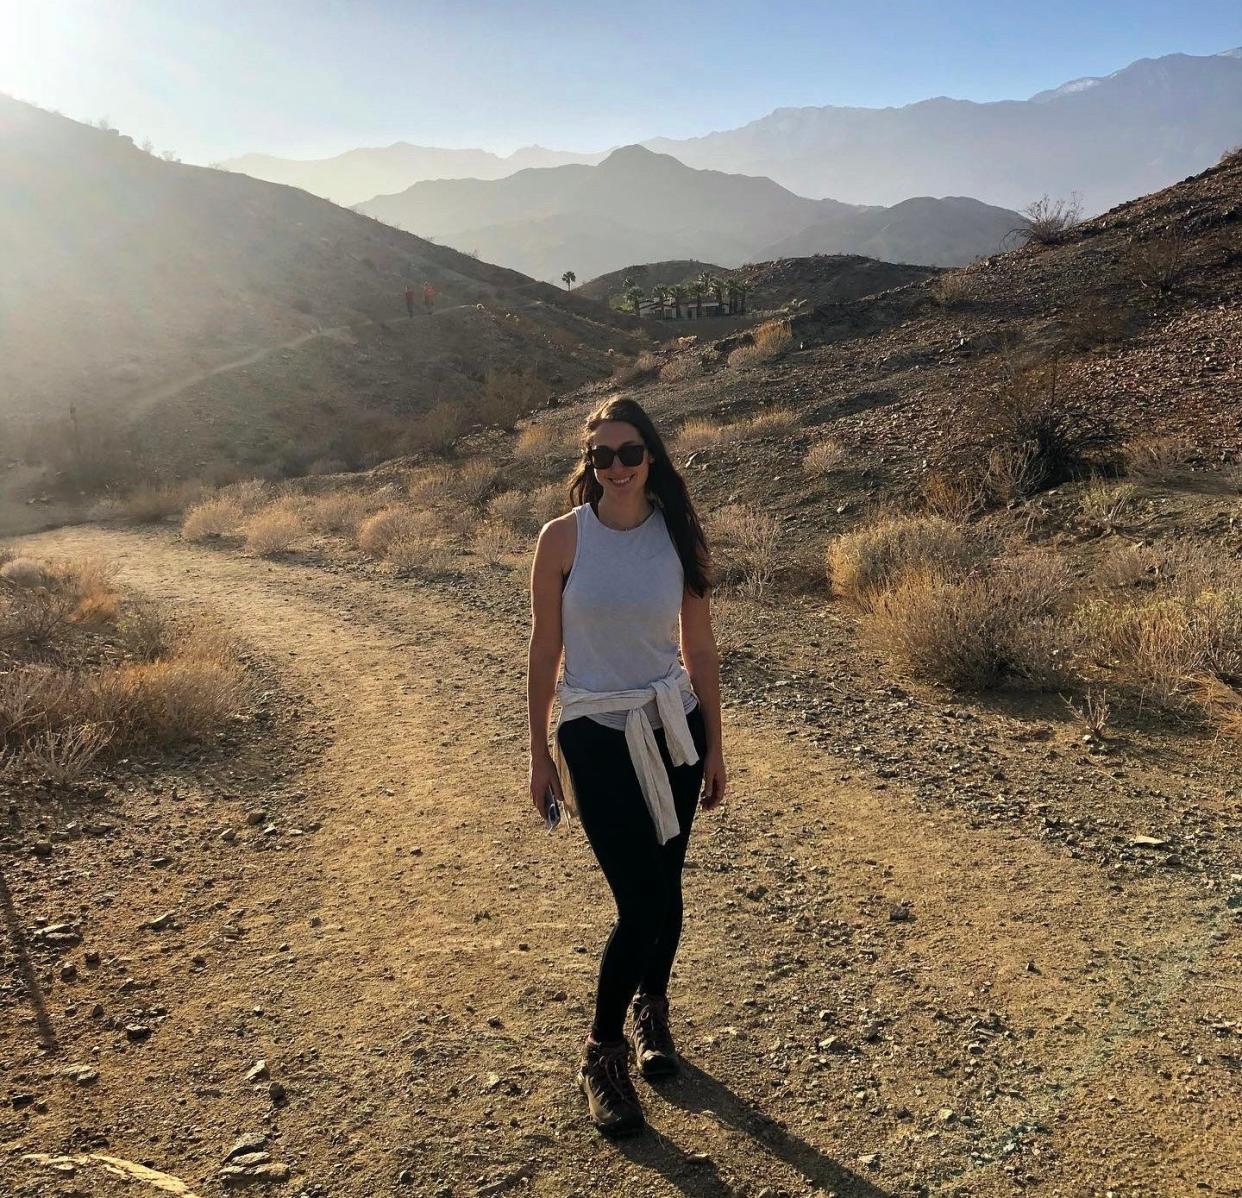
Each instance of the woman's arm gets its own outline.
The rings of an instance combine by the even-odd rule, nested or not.
[[[682,657],[703,712],[706,740],[702,807],[709,811],[723,801],[727,779],[723,758],[721,719],[719,657],[711,624],[710,593],[698,597],[688,589],[684,593],[680,619]]]
[[[552,705],[562,653],[561,599],[566,526],[559,519],[543,526],[536,548],[531,577],[532,629],[528,654],[528,709],[530,736],[530,785],[532,802],[541,815],[545,815],[545,796],[549,785],[560,803],[564,801],[560,782],[549,748],[548,736]]]

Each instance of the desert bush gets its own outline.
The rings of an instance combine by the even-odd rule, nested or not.
[[[959,525],[935,516],[909,516],[883,519],[869,526],[839,537],[828,546],[826,560],[829,582],[834,593],[866,610],[883,590],[894,585],[903,574],[916,572],[945,581],[964,575],[983,558],[983,550],[978,541]]]
[[[1080,199],[1075,195],[1068,200],[1062,199],[1054,200],[1045,195],[1020,211],[1027,222],[1011,232],[1029,244],[1054,245],[1064,241],[1081,220],[1082,206]]]
[[[255,478],[246,478],[231,483],[220,489],[219,496],[236,502],[245,514],[250,514],[271,501],[274,495],[274,485],[265,479]]]
[[[361,524],[367,517],[371,509],[370,501],[363,495],[352,492],[339,491],[314,497],[305,505],[304,516],[310,526],[320,532],[351,538],[355,537]]]
[[[305,532],[305,526],[301,517],[293,507],[282,501],[253,513],[242,526],[245,539],[245,551],[250,554],[265,557],[288,551]]]
[[[534,367],[509,369],[492,369],[487,372],[481,393],[470,405],[472,413],[482,423],[511,429],[520,418],[545,405],[549,394],[549,388],[539,377]]]
[[[182,526],[182,536],[185,540],[194,542],[236,535],[247,514],[245,507],[238,498],[221,493],[215,497],[191,506],[185,515]]]
[[[1173,291],[1183,277],[1187,268],[1188,246],[1187,239],[1180,229],[1174,228],[1152,238],[1131,242],[1121,255],[1122,270],[1126,277],[1141,287],[1161,292]]]
[[[703,363],[698,353],[684,353],[674,358],[662,366],[659,371],[660,380],[664,382],[678,382],[702,374],[703,370]]]
[[[928,473],[923,480],[921,489],[923,505],[929,513],[953,524],[965,523],[983,510],[987,501],[987,490],[982,479],[974,472],[937,468]]]
[[[117,628],[118,638],[122,647],[130,657],[140,661],[151,661],[166,655],[171,651],[177,637],[176,626],[167,609],[158,603],[146,600],[131,600],[125,604]]]
[[[248,696],[247,680],[240,666],[234,662],[180,655],[127,666],[102,676],[93,687],[93,702],[103,725],[116,729],[116,735],[128,742],[144,742],[164,748],[208,738],[245,707]]]
[[[1068,676],[1070,638],[1062,614],[1071,592],[1071,578],[1063,563],[1043,555],[1027,555],[1021,559],[1004,560],[964,577],[948,577],[928,565],[902,574],[891,587],[873,595],[863,626],[864,635],[903,673],[959,691],[985,691],[1013,678],[1041,687],[1062,685]]]
[[[743,420],[725,426],[722,436],[727,441],[742,441],[756,439],[762,437],[789,433],[799,426],[798,416],[793,411],[781,408],[772,408],[758,412]]]
[[[1126,544],[1115,547],[1096,564],[1092,577],[1096,585],[1106,590],[1112,590],[1133,587],[1154,582],[1160,563],[1158,556],[1145,546]]]
[[[537,489],[530,497],[532,519],[538,528],[566,513],[571,508],[566,486],[562,483],[551,483]]]
[[[551,455],[557,447],[557,438],[553,429],[548,424],[533,424],[522,429],[513,448],[513,455],[516,460],[530,462],[540,461]]]
[[[814,476],[823,476],[842,467],[846,463],[847,452],[843,444],[834,438],[827,438],[817,442],[809,448],[802,461],[802,468],[805,473]]]
[[[23,743],[17,750],[9,752],[0,751],[0,775],[36,776],[61,785],[75,784],[87,776],[93,763],[108,746],[112,737],[110,731],[95,725],[85,724],[57,730],[42,731]]]
[[[1076,616],[1093,659],[1113,677],[1137,690],[1146,700],[1168,710],[1204,714],[1201,698],[1205,688],[1218,684],[1234,687],[1242,681],[1242,588],[1177,595],[1158,592],[1135,602],[1119,603],[1096,599],[1082,606]]]
[[[963,399],[956,451],[966,467],[998,450],[1028,458],[1022,467],[1027,494],[1056,485],[1087,473],[1093,460],[1111,443],[1111,431],[1104,416],[1068,398],[1058,384],[1057,361],[1025,361],[1007,354],[1004,361],[1004,376],[993,394],[970,392]]]
[[[31,589],[43,586],[47,580],[43,565],[34,559],[26,558],[13,558],[0,567],[0,580],[13,586]]]
[[[1026,498],[1036,490],[1041,480],[1041,469],[1038,457],[1038,448],[1033,442],[1021,445],[1001,445],[993,447],[987,454],[981,481],[984,492],[994,500],[1003,504],[1016,503]]]
[[[973,280],[962,270],[946,272],[936,277],[929,285],[929,292],[935,303],[944,308],[951,309],[964,307],[972,300],[974,291]]]
[[[39,665],[25,665],[0,672],[0,748],[19,746],[43,729],[63,722],[65,712],[73,706],[71,696],[74,690],[74,676],[62,669]]]
[[[740,346],[729,354],[727,361],[729,367],[738,368],[770,359],[784,351],[792,341],[792,332],[789,322],[784,320],[770,320],[760,324],[751,331],[751,343]]]
[[[1110,527],[1116,524],[1134,505],[1139,490],[1132,483],[1112,483],[1096,479],[1083,491],[1080,501],[1080,512],[1083,518],[1089,522]]]
[[[459,509],[478,506],[487,498],[494,486],[499,473],[485,458],[472,458],[458,467],[442,466],[427,468],[411,473],[407,480],[407,492],[414,505],[422,509]]]
[[[188,508],[202,499],[205,489],[201,483],[193,481],[158,484],[136,488],[111,502],[111,511],[118,518],[139,524],[155,524],[183,514]]]
[[[611,376],[611,382],[617,386],[629,386],[646,382],[653,378],[661,368],[660,360],[653,354],[644,350],[631,362],[618,365]]]
[[[538,530],[531,504],[531,498],[527,493],[516,490],[510,490],[493,497],[488,504],[487,510],[489,518],[493,521],[498,521],[512,528],[529,532]]]
[[[759,599],[769,586],[776,572],[781,529],[779,521],[774,517],[741,504],[730,504],[719,510],[709,520],[715,547],[714,573],[719,584],[736,588],[741,593],[752,599]]]
[[[718,443],[722,438],[726,426],[719,421],[709,418],[698,417],[685,420],[675,434],[674,443],[679,453],[703,448]]]
[[[384,559],[397,570],[419,569],[433,571],[450,570],[456,563],[456,555],[435,536],[412,533],[407,533],[396,538],[390,543]]]
[[[1134,439],[1126,443],[1122,449],[1125,473],[1138,484],[1150,486],[1172,485],[1184,480],[1194,451],[1193,447],[1181,438],[1169,436],[1149,436]]]
[[[439,527],[434,514],[403,505],[387,507],[364,521],[359,527],[357,541],[359,548],[369,555],[378,559],[386,558],[393,546],[400,541],[430,540]]]
[[[502,522],[489,520],[478,525],[472,540],[472,550],[488,565],[495,564],[517,549],[517,540],[510,526]]]

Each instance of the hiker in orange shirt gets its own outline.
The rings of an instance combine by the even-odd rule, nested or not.
[[[426,312],[430,314],[436,295],[436,289],[428,282],[423,285],[423,300]]]

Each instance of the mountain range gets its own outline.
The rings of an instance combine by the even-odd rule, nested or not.
[[[1139,60],[1109,75],[1074,79],[1025,99],[982,103],[939,97],[895,108],[824,107],[782,108],[739,128],[687,139],[652,138],[640,144],[698,168],[765,176],[798,194],[872,205],[891,205],[917,195],[967,195],[994,205],[1019,209],[1045,193],[1058,197],[1077,192],[1090,214],[1203,169],[1242,138],[1242,50],[1204,56],[1177,54]],[[456,177],[495,179],[529,168],[598,163],[606,156],[528,147],[503,158],[482,150],[437,149],[400,143],[383,149],[355,149],[331,159],[302,162],[254,154],[220,163],[225,168],[300,187],[343,204],[353,204],[427,180]]]
[[[941,200],[921,197],[887,209],[802,198],[768,179],[689,168],[673,157],[633,145],[616,150],[596,166],[578,164],[525,170],[499,180],[443,180],[420,182],[395,195],[378,197],[356,206],[359,212],[545,280],[556,281],[569,268],[584,280],[637,261],[694,258],[730,266],[777,257],[817,253],[856,254],[924,265],[957,265],[994,252],[1021,219],[1017,213],[958,197]]]

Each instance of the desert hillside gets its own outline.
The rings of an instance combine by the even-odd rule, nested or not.
[[[81,421],[101,412],[139,418],[170,445],[191,438],[182,455],[196,462],[218,459],[231,438],[241,439],[241,460],[260,461],[249,441],[258,435],[295,440],[299,425],[346,421],[357,399],[367,401],[357,416],[406,414],[481,392],[489,370],[532,371],[551,389],[608,373],[607,351],[629,347],[624,318],[555,288],[388,227],[300,191],[225,172],[160,161],[119,136],[0,97],[0,210],[5,278],[0,315],[0,419],[29,422],[64,419],[72,406]],[[415,288],[419,321],[408,320],[402,293]],[[193,429],[166,420],[174,396]],[[422,303],[425,282],[437,293],[429,313]]]
[[[355,207],[381,220],[513,266],[537,277],[556,281],[566,269],[585,279],[620,269],[625,263],[693,258],[735,266],[756,259],[817,253],[854,253],[928,265],[956,265],[996,251],[1007,233],[1023,222],[1017,212],[954,200],[921,199],[888,211],[799,196],[765,178],[692,169],[668,155],[629,145],[615,151],[596,166],[580,164],[525,170],[502,180],[447,180],[419,183],[395,195],[379,196]],[[770,248],[788,241],[797,246],[787,251]]]

